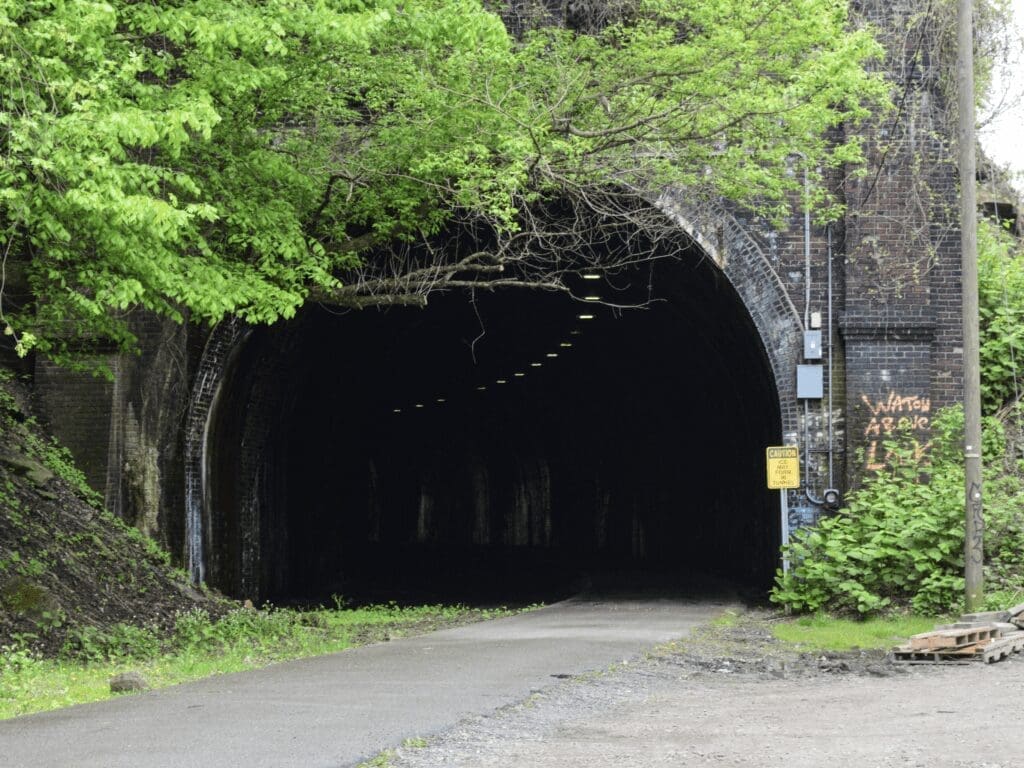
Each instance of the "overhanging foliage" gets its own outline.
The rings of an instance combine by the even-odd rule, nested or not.
[[[782,215],[799,178],[791,169],[797,155],[812,173],[816,206],[829,206],[818,172],[859,158],[858,143],[830,141],[828,129],[864,116],[885,99],[885,84],[863,68],[880,50],[868,33],[848,30],[847,4],[833,0],[643,0],[615,4],[616,13],[586,33],[546,23],[515,37],[476,0],[179,0],[163,3],[38,0],[0,0],[0,245],[4,261],[25,263],[33,300],[16,312],[0,303],[0,317],[23,353],[33,347],[63,362],[73,361],[77,338],[132,346],[123,313],[139,306],[176,319],[216,321],[230,314],[258,324],[292,316],[309,296],[347,306],[423,301],[432,289],[519,284],[561,288],[556,252],[587,244],[594,220],[620,234],[629,228],[666,229],[671,225],[645,204],[653,190],[680,186],[692,197],[724,197],[767,215]],[[440,233],[473,232],[468,248],[448,248]],[[548,216],[554,205],[569,217]]]

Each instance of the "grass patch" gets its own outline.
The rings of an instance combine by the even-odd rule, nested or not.
[[[911,635],[932,630],[937,622],[936,618],[908,615],[902,615],[884,618],[879,617],[862,620],[839,618],[820,613],[777,622],[772,628],[776,638],[806,651],[835,651],[887,649],[905,640]]]
[[[511,614],[508,609],[474,609],[463,606],[426,606],[402,607],[392,604],[349,609],[237,609],[215,621],[202,609],[179,614],[170,637],[151,628],[119,625],[104,633],[87,627],[71,634],[59,659],[44,659],[21,647],[0,647],[0,719],[111,698],[108,681],[114,674],[130,670],[140,672],[154,689],[210,676],[259,668],[277,662],[336,652],[360,645]]]
[[[731,628],[737,626],[740,622],[740,615],[736,610],[728,609],[710,622],[712,626],[720,628]]]

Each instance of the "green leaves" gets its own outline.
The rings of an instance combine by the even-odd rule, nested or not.
[[[814,202],[824,211],[830,204],[818,171],[860,158],[857,142],[834,145],[826,132],[884,102],[885,84],[863,68],[880,50],[867,33],[846,31],[846,5],[829,0],[719,0],[642,0],[634,14],[586,34],[543,23],[516,40],[478,0],[176,0],[166,3],[0,0],[0,245],[26,264],[35,304],[4,318],[23,349],[32,346],[64,363],[74,361],[75,338],[132,347],[122,313],[137,306],[174,318],[213,322],[231,314],[258,323],[292,316],[312,291],[335,296],[342,279],[378,280],[386,291],[407,273],[436,275],[456,259],[438,234],[472,228],[501,252],[515,242],[520,274],[543,275],[553,250],[537,211],[567,199],[586,206],[610,191],[638,205],[665,186],[685,187],[689,196],[723,196],[766,215],[783,216],[801,180],[790,168],[799,153],[815,181]],[[394,258],[405,244],[429,242],[431,265]]]
[[[1024,258],[1019,243],[1008,233],[991,220],[981,221],[978,231],[980,338],[980,357],[982,376],[982,399],[985,413],[991,414],[1020,397],[1024,383]]]
[[[830,146],[826,131],[840,123],[865,116],[869,107],[884,102],[884,83],[866,73],[862,65],[880,53],[877,44],[864,33],[845,33],[845,5],[827,2],[677,2],[654,0],[641,4],[641,14],[629,24],[611,25],[595,38],[574,35],[563,30],[546,30],[536,35],[521,66],[557,96],[539,105],[550,111],[551,132],[566,134],[579,168],[568,162],[560,170],[576,179],[589,172],[597,180],[613,162],[619,183],[643,185],[681,184],[691,193],[726,197],[766,214],[785,215],[788,209],[785,193],[796,190],[796,180],[788,167],[796,153],[803,154],[811,171],[860,156],[856,145]],[[816,198],[824,203],[825,190],[817,189]],[[554,72],[545,69],[554,60],[558,62]]]

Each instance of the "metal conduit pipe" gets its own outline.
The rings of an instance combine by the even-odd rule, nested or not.
[[[835,488],[833,469],[834,455],[833,364],[833,288],[832,265],[833,256],[832,233],[832,226],[830,223],[826,228],[827,236],[827,307],[828,341],[827,373],[828,399],[828,489]]]
[[[833,373],[834,369],[833,354],[833,287],[832,264],[833,255],[832,228],[829,224],[826,229],[827,239],[827,318],[828,330],[827,385],[828,389],[827,400],[827,433],[828,481],[825,492],[821,498],[815,496],[811,490],[809,482],[805,482],[805,495],[811,504],[821,507],[838,508],[840,498],[834,483],[834,422],[833,399]],[[810,463],[809,458],[809,403],[805,399],[804,404],[804,466],[805,478],[809,480]],[[805,241],[805,249],[809,254],[809,236]],[[809,255],[806,262],[809,276]]]
[[[810,190],[806,156],[800,154],[804,161],[804,167],[803,171],[804,181],[804,245],[805,267],[805,296],[804,331],[808,330],[810,325],[811,275],[811,258],[810,235],[811,226],[810,217]]]
[[[802,153],[796,153],[803,161],[804,203],[804,233],[805,287],[804,332],[810,328],[811,274],[811,252],[810,189],[807,157]],[[810,475],[810,464],[809,405],[808,400],[804,399],[804,423],[803,427],[804,437],[804,489],[805,495],[810,503],[819,507],[824,505],[824,500],[816,497],[812,492],[809,481]]]

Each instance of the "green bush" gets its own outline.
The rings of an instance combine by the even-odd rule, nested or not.
[[[791,567],[788,574],[778,573],[771,600],[799,611],[826,610],[867,615],[891,607],[908,607],[919,613],[942,614],[959,610],[963,594],[964,478],[962,459],[963,410],[956,406],[939,412],[933,422],[933,439],[927,464],[916,459],[909,440],[896,440],[889,444],[890,467],[866,479],[862,487],[849,496],[847,506],[841,513],[820,522],[817,527],[797,532],[786,551]],[[1020,561],[1024,536],[1024,518],[1021,511],[1024,487],[1017,473],[1005,473],[1002,461],[991,462],[985,472],[986,578],[993,587],[1007,592],[1024,589],[1024,567]],[[1006,438],[997,420],[985,419],[984,455],[1004,456]]]
[[[37,654],[24,647],[16,645],[0,646],[0,704],[5,700],[15,700],[31,690],[31,679],[34,673],[44,664]]]
[[[1024,249],[1011,235],[991,221],[983,221],[978,229],[980,346],[981,382],[984,412],[991,415],[1019,396],[1024,372]]]
[[[289,645],[301,644],[310,631],[310,614],[290,609],[279,609],[268,607],[260,610],[244,609],[232,610],[217,620],[212,619],[206,611],[198,609],[178,614],[171,644],[176,650],[209,652],[217,650],[245,646],[257,651]]]

